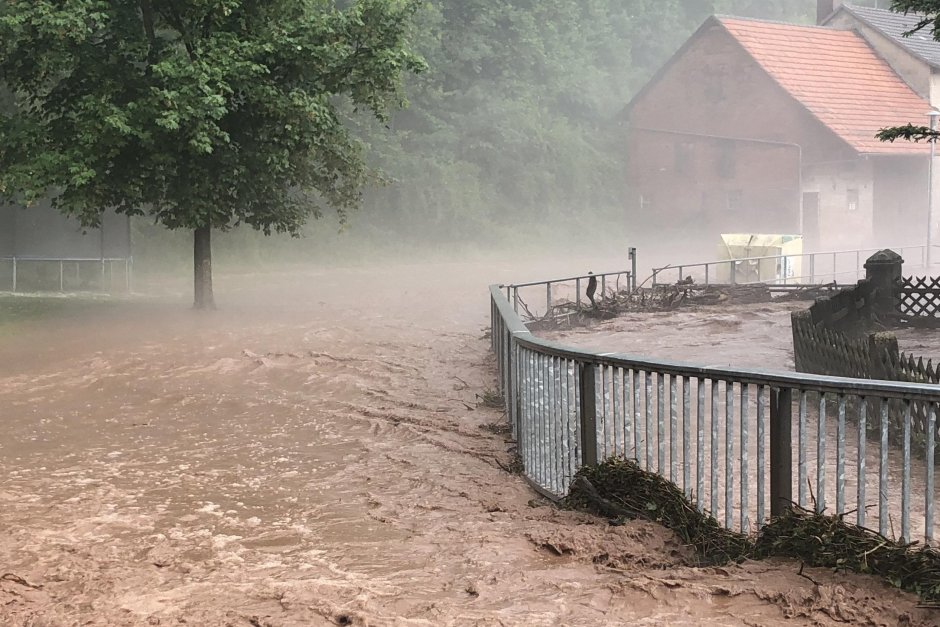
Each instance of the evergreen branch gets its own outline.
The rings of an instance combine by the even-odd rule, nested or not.
[[[940,131],[931,129],[925,126],[916,126],[911,123],[905,126],[882,128],[876,135],[877,139],[884,142],[893,142],[899,139],[908,141],[919,142],[923,141],[928,142],[936,142],[940,136]]]

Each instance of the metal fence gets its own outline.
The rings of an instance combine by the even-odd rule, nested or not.
[[[735,284],[740,285],[762,283],[775,284],[816,284],[836,282],[843,284],[853,283],[865,275],[864,262],[870,255],[881,249],[871,248],[783,255],[752,257],[668,266],[652,269],[652,285],[672,284],[690,278],[701,284]],[[909,264],[916,267],[924,267],[926,263],[926,245],[889,247],[903,256],[907,255]]]
[[[133,259],[129,257],[85,258],[73,257],[69,258],[51,257],[0,257],[0,277],[5,277],[0,284],[6,284],[11,292],[24,291],[23,271],[32,270],[32,275],[28,277],[26,289],[30,291],[93,291],[112,292],[118,288],[128,292],[132,290],[133,268]]]
[[[529,319],[534,319],[550,313],[555,304],[563,301],[575,302],[579,307],[582,303],[582,298],[586,298],[584,289],[592,279],[596,282],[596,302],[603,302],[610,294],[625,290],[632,291],[636,289],[634,270],[621,270],[596,274],[592,273],[564,278],[502,286],[507,298],[512,300],[513,310]],[[543,302],[545,307],[544,312],[541,307]]]
[[[898,292],[898,313],[907,318],[917,320],[929,319],[934,320],[940,318],[940,277],[902,277]]]
[[[858,525],[875,527],[885,536],[934,540],[934,447],[940,386],[701,366],[571,348],[530,334],[500,286],[491,286],[492,346],[497,358],[499,383],[527,477],[536,489],[553,499],[564,497],[578,468],[622,454],[677,484],[701,511],[707,510],[727,527],[747,532],[757,529],[792,503],[852,517]],[[925,459],[911,457],[911,409],[914,402],[929,407]],[[888,442],[889,407],[900,407],[904,421],[899,446]],[[876,438],[869,443],[869,423],[877,424]]]

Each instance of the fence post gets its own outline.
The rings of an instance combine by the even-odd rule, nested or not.
[[[866,277],[874,289],[873,308],[873,313],[878,316],[894,316],[897,312],[897,307],[900,297],[900,284],[902,277],[903,258],[894,251],[886,249],[877,252],[869,258],[864,265],[866,272]]]
[[[809,310],[800,310],[791,312],[791,328],[793,348],[794,368],[795,372],[809,372],[808,364],[813,362],[814,355],[808,355],[805,343],[804,336],[809,330],[813,328],[812,315]]]
[[[597,416],[596,407],[596,365],[590,362],[586,363],[581,362],[579,366],[580,374],[580,413],[582,466],[593,466],[598,464],[596,421]]]
[[[631,261],[631,282],[630,289],[631,293],[635,293],[637,289],[637,249],[634,247],[629,247],[629,257]]]
[[[788,388],[771,388],[770,434],[770,518],[775,518],[784,514],[792,502],[792,390]]]

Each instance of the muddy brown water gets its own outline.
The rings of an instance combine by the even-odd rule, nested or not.
[[[590,516],[558,510],[537,499],[523,480],[502,470],[510,461],[506,438],[483,427],[501,423],[501,412],[478,406],[479,396],[495,383],[485,330],[488,282],[568,271],[571,259],[552,263],[516,260],[339,270],[218,278],[221,311],[207,315],[186,311],[182,298],[147,299],[75,319],[50,319],[20,326],[14,336],[0,340],[0,412],[4,425],[0,452],[0,624],[32,626],[117,625],[647,625],[933,625],[938,616],[872,578],[807,569],[790,562],[751,563],[723,568],[697,569],[684,565],[688,554],[671,533],[642,521],[615,528]],[[689,324],[712,325],[700,314],[690,314]]]

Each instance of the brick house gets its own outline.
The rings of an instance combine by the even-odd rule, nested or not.
[[[826,0],[819,0],[819,26],[808,26],[729,17],[710,17],[630,103],[626,109],[631,215],[649,226],[675,233],[683,230],[711,243],[722,231],[803,234],[807,250],[905,244],[923,241],[926,221],[928,145],[903,142],[882,144],[873,137],[884,126],[927,123],[927,114],[940,95],[940,42],[903,38],[915,18]]]

